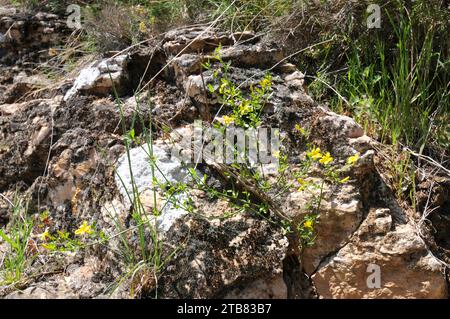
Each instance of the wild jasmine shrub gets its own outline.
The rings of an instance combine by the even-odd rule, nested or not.
[[[11,219],[8,225],[5,229],[0,229],[0,242],[5,243],[6,250],[0,258],[0,286],[14,285],[40,273],[43,270],[35,267],[34,262],[38,257],[45,258],[61,256],[68,252],[79,252],[89,246],[106,243],[108,239],[104,233],[96,229],[96,226],[84,221],[73,231],[69,231],[62,229],[53,229],[54,222],[47,210],[38,214],[32,215],[28,210],[28,204],[16,194],[12,202],[8,203],[11,205]]]
[[[296,188],[299,192],[310,192],[313,198],[308,205],[310,212],[300,221],[294,221],[281,214],[277,216],[278,220],[271,217],[268,203],[257,199],[247,190],[241,191],[236,187],[221,193],[207,187],[205,181],[207,177],[199,178],[195,172],[190,171],[194,179],[201,188],[217,197],[222,197],[230,199],[245,209],[253,211],[273,223],[283,227],[286,233],[294,233],[299,237],[301,248],[311,246],[314,242],[315,237],[314,226],[321,208],[326,183],[335,184],[343,184],[349,181],[350,177],[345,175],[359,159],[359,153],[349,157],[345,166],[341,168],[333,165],[334,159],[328,151],[324,152],[308,143],[309,133],[297,124],[294,132],[300,140],[306,143],[309,150],[306,154],[306,159],[299,164],[299,169],[293,173],[288,172],[289,165],[288,156],[282,150],[273,155],[278,158],[278,175],[275,183],[271,183],[268,178],[264,176],[263,169],[259,171],[244,153],[244,162],[234,163],[230,166],[245,182],[255,186],[262,193],[274,192],[276,197],[283,193]],[[219,46],[215,51],[213,56],[202,66],[213,73],[212,83],[206,85],[210,94],[217,96],[222,109],[220,120],[212,123],[217,127],[224,129],[230,126],[235,126],[244,128],[255,127],[261,126],[263,109],[269,98],[272,85],[272,78],[270,74],[266,74],[257,84],[250,85],[249,92],[243,92],[238,84],[234,83],[229,75],[231,62],[224,62],[221,57],[221,47]],[[318,166],[323,171],[323,181],[318,185],[308,179],[312,169]],[[288,182],[295,179],[295,183]],[[234,150],[238,153],[238,149]]]

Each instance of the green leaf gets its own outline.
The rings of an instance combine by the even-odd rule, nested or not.
[[[135,131],[136,130],[132,129],[129,131],[129,135],[132,141],[133,140],[134,142],[135,138]]]

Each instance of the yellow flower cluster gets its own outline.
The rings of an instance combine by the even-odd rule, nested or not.
[[[296,124],[295,127],[295,131],[299,133],[301,135],[306,135],[306,132],[304,128],[302,128],[300,124]]]
[[[227,126],[234,122],[234,117],[230,116],[224,115],[222,118],[223,121],[226,126]]]
[[[310,158],[314,160],[319,160],[320,163],[324,165],[327,165],[333,162],[334,160],[330,153],[328,152],[327,152],[324,154],[323,155],[320,148],[313,148],[313,149],[306,153],[306,155]]]
[[[313,148],[313,149],[306,153],[306,155],[314,160],[317,160],[321,158],[322,156],[320,148]]]
[[[142,33],[147,33],[148,31],[147,27],[145,23],[146,22],[141,21],[143,22],[140,22],[139,27],[139,32]]]
[[[299,178],[298,177],[297,182],[298,182],[300,186],[299,185],[298,191],[302,191],[306,188],[308,184],[307,181],[303,180],[305,179]]]
[[[239,106],[239,111],[240,115],[244,116],[245,115],[250,114],[248,113],[252,112],[252,109],[250,101],[246,100],[244,100]]]
[[[325,153],[319,161],[322,164],[327,165],[331,163],[332,161],[333,163],[333,156],[332,158],[329,152],[328,152],[326,153]]]
[[[87,234],[89,234],[88,235],[93,233],[92,226],[88,225],[88,224],[85,220],[80,227],[75,231],[75,235],[77,235],[81,236]]]
[[[140,5],[136,5],[138,6],[135,6],[135,10],[137,14],[141,15],[145,15],[147,13],[146,8]]]
[[[360,153],[359,152],[355,154],[356,155],[350,156],[347,160],[347,164],[350,165],[355,165],[357,161],[358,161],[360,157]]]
[[[264,89],[270,88],[272,83],[271,84],[271,80],[270,77],[267,77],[263,79],[260,83],[261,88]]]

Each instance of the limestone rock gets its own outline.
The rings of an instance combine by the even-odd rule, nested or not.
[[[130,199],[134,202],[134,187],[135,187],[144,206],[148,208],[153,206],[152,199],[153,188],[152,183],[154,177],[158,182],[162,184],[166,182],[175,183],[188,183],[190,179],[186,168],[179,159],[171,156],[169,145],[161,143],[153,145],[153,155],[156,160],[156,165],[153,172],[149,160],[150,153],[148,144],[130,150],[129,155],[125,154],[119,159],[116,176],[116,184],[127,206],[131,205]],[[187,200],[186,194],[176,194],[170,199],[164,199],[164,203],[161,195],[158,195],[159,200],[158,207],[163,208],[160,216],[156,218],[159,230],[168,231],[174,222],[174,221],[187,213],[185,209],[178,207],[174,203],[181,205]],[[131,165],[133,173],[133,184],[131,178],[129,165]],[[152,214],[152,211],[147,212]]]
[[[168,55],[174,56],[181,53],[185,53],[212,52],[219,44],[226,46],[241,41],[249,41],[256,36],[251,32],[240,32],[232,34],[222,32],[218,32],[215,30],[207,30],[203,27],[191,27],[189,28],[185,28],[169,31],[165,36],[163,48]]]
[[[95,61],[88,67],[82,70],[76,79],[71,89],[65,95],[64,100],[68,101],[78,93],[100,95],[112,94],[114,89],[120,94],[126,89],[126,83],[128,74],[126,72],[126,68],[128,56],[126,55],[121,55],[101,61]]]
[[[282,276],[279,275],[271,278],[265,278],[259,279],[243,287],[236,288],[228,293],[223,299],[286,299],[288,295],[287,288]]]
[[[65,273],[53,275],[45,281],[33,283],[31,286],[21,291],[15,291],[5,296],[5,299],[77,299],[92,298],[101,295],[106,289],[105,285],[95,278],[97,273],[95,265],[96,261],[90,259],[85,261],[84,265],[75,264],[70,264],[66,269]]]
[[[247,68],[254,67],[264,68],[265,67],[270,67],[280,62],[283,58],[283,54],[281,49],[274,45],[270,45],[259,43],[252,45],[244,44],[236,45],[224,49],[221,54],[224,61],[232,61],[234,65]]]
[[[50,145],[51,137],[51,111],[60,104],[61,100],[57,98],[53,99],[35,100],[29,103],[18,105],[8,105],[0,118],[0,126],[3,130],[0,134],[1,140],[0,161],[2,164],[0,167],[0,191],[19,179],[31,184],[34,179],[43,173]]]
[[[372,210],[348,244],[323,263],[312,278],[318,293],[323,298],[447,298],[447,285],[441,264],[432,256],[416,233],[415,228],[409,224],[394,225],[392,221],[389,210]],[[380,286],[376,288],[376,280],[372,281],[372,277],[375,273],[368,265],[374,265],[379,268],[380,280]]]
[[[351,138],[357,138],[363,136],[364,132],[360,125],[353,119],[347,116],[337,114],[333,112],[328,111],[327,114],[319,119],[319,123],[318,125],[328,129],[329,131],[329,135],[338,138],[342,137]]]
[[[352,235],[358,228],[362,220],[363,214],[363,209],[360,195],[356,187],[350,184],[346,184],[332,194],[330,188],[325,185],[323,196],[315,230],[317,236],[312,247],[306,247],[302,255],[304,269],[307,274],[312,274],[319,265],[322,259],[347,243]],[[310,212],[309,205],[312,201],[314,192],[298,191],[290,193],[284,201],[283,210],[286,214],[295,220],[301,221],[304,216]],[[319,179],[310,180],[308,181],[319,185],[323,182]],[[317,190],[315,196],[319,196],[319,190]]]
[[[224,297],[235,288],[246,287],[241,293],[243,297],[279,297],[284,296],[285,289],[279,277],[283,270],[282,261],[285,256],[288,242],[280,230],[275,229],[266,221],[254,218],[245,214],[241,214],[221,222],[215,221],[209,221],[191,215],[187,215],[175,223],[167,238],[169,243],[185,243],[183,247],[169,263],[166,274],[159,282],[160,290],[159,295],[164,298],[213,298]],[[274,278],[278,278],[273,282],[265,282],[265,278]],[[257,292],[258,287],[264,287],[264,291]]]
[[[64,20],[53,14],[44,12],[33,13],[25,12],[21,12],[17,9],[13,7],[2,7],[0,9],[0,34],[2,34],[0,44],[0,62],[5,63],[10,65],[27,59],[36,60],[49,57],[48,50],[42,50],[42,48],[47,49],[52,46],[60,44],[63,40],[62,35],[67,35],[69,31]]]
[[[58,297],[54,292],[38,287],[29,287],[22,291],[17,291],[6,296],[5,299],[57,299]],[[69,296],[65,295],[61,296],[59,297],[61,298],[69,298]]]

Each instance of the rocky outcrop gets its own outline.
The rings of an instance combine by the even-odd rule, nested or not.
[[[349,184],[344,187],[336,194],[334,194],[322,203],[318,218],[316,230],[317,236],[314,246],[306,249],[303,254],[303,266],[306,273],[310,275],[316,270],[322,260],[331,253],[336,251],[347,243],[349,239],[358,228],[363,219],[364,211],[360,195],[355,186]],[[295,192],[288,195],[285,204],[284,209],[295,218],[300,218],[308,212],[307,205],[312,199],[311,194],[305,194],[301,192]]]
[[[416,233],[416,229],[410,224],[396,224],[389,209],[372,209],[364,222],[348,243],[335,254],[324,261],[312,278],[319,295],[324,298],[447,298],[447,284],[442,275],[443,267],[426,247],[423,241]],[[379,276],[378,280],[375,276]]]
[[[75,256],[66,253],[63,266],[49,259],[36,259],[34,266],[54,267],[42,280],[29,283],[22,292],[0,291],[9,298],[33,298],[80,297],[89,298],[128,297],[131,290],[141,297],[190,298],[447,298],[447,284],[441,265],[418,234],[413,216],[406,210],[394,205],[374,165],[373,142],[353,119],[332,112],[314,102],[307,93],[302,72],[283,59],[283,50],[249,32],[230,34],[202,28],[190,28],[167,32],[156,48],[136,47],[122,55],[95,60],[75,78],[55,86],[52,97],[20,101],[14,98],[0,100],[0,192],[9,199],[16,190],[29,201],[29,213],[37,215],[49,211],[50,231],[62,230],[73,231],[86,220],[110,238],[107,243],[82,250]],[[208,70],[201,64],[213,59],[213,51],[221,44],[221,58],[230,64],[228,76],[244,93],[271,73],[272,91],[260,117],[264,125],[280,128],[283,138],[283,151],[289,155],[288,171],[299,171],[308,149],[295,132],[296,124],[309,131],[309,143],[330,152],[336,166],[348,175],[348,183],[328,184],[321,169],[312,170],[307,178],[312,184],[324,186],[315,229],[315,245],[298,249],[298,239],[274,222],[274,217],[257,214],[247,207],[238,211],[232,201],[216,198],[195,187],[187,171],[189,165],[170,157],[170,136],[167,126],[178,130],[180,135],[188,135],[196,118],[211,119],[221,110],[221,102],[205,88],[218,86],[213,69]],[[310,211],[309,204],[318,191],[305,192],[293,187],[280,194],[266,193],[273,198],[273,204],[294,221],[300,222]],[[27,16],[26,21],[14,34],[13,40],[0,37],[5,62],[19,56],[25,58],[33,43],[27,42],[20,30],[26,25],[41,25],[38,18]],[[126,276],[131,268],[123,259],[144,258],[143,251],[154,253],[156,248],[164,261],[163,270],[155,275],[149,267],[134,268],[131,276]],[[231,182],[203,162],[194,168],[199,176],[206,174],[207,186],[222,190]],[[154,195],[154,189],[166,181],[187,186],[169,196],[159,188]],[[141,204],[140,216],[156,228],[156,235],[148,229],[141,231],[135,217],[137,201]],[[13,26],[17,13],[0,11],[0,29]],[[47,17],[42,36],[58,32],[57,18]],[[16,73],[10,66],[0,65],[11,77],[0,82],[7,91]],[[11,211],[2,203],[0,207],[0,225],[7,224]],[[133,95],[138,83],[151,78],[148,91]],[[355,165],[345,168],[346,159],[358,153],[360,158]],[[20,55],[8,41],[25,44]],[[147,136],[151,120],[153,131],[152,145]],[[267,177],[277,181],[277,170],[271,170]],[[153,160],[158,168],[153,172],[148,164]],[[154,217],[155,207],[163,212]],[[0,241],[0,253],[6,253]],[[118,231],[118,224],[127,229]],[[380,279],[374,277],[379,269]],[[113,90],[119,93],[118,102]],[[116,288],[118,279],[123,284]]]
[[[0,62],[7,64],[21,63],[22,61],[29,60],[39,61],[40,59],[45,60],[52,56],[47,49],[53,45],[61,43],[63,39],[62,36],[70,33],[65,21],[56,15],[44,12],[32,13],[22,12],[14,7],[0,7]]]
[[[112,93],[115,91],[120,95],[125,91],[128,78],[127,77],[127,73],[125,69],[127,66],[127,55],[121,55],[98,62],[94,62],[88,67],[82,70],[74,82],[73,86],[65,95],[64,100],[67,101],[80,93],[98,95],[107,95]]]
[[[193,217],[187,217],[180,220],[168,235],[168,243],[182,243],[186,245],[168,265],[166,274],[159,283],[160,288],[159,293],[162,298],[215,298],[235,296],[251,298],[262,296],[283,298],[287,296],[287,288],[279,280],[283,271],[282,262],[285,256],[288,242],[280,230],[273,229],[268,222],[243,215],[239,215],[222,222],[211,222]],[[266,292],[257,290],[255,287],[261,286],[265,287]],[[214,211],[209,212],[220,216],[222,211]]]

